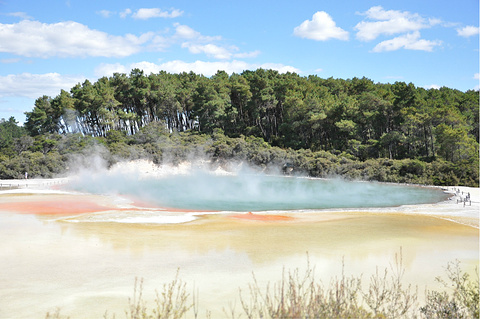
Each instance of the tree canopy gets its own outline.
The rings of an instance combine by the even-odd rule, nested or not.
[[[230,75],[221,70],[211,77],[190,73],[171,74],[164,71],[147,75],[141,70],[135,68],[129,75],[117,73],[110,77],[103,77],[92,83],[87,80],[74,86],[69,92],[63,90],[55,97],[42,96],[37,99],[31,112],[26,112],[25,131],[33,138],[50,134],[77,134],[81,136],[108,140],[119,133],[126,138],[142,135],[146,129],[154,124],[162,128],[167,135],[180,133],[213,135],[219,128],[226,137],[234,139],[249,136],[262,139],[271,146],[297,151],[326,152],[336,155],[342,154],[359,161],[384,158],[391,160],[417,160],[426,163],[442,159],[470,175],[478,171],[479,121],[479,91],[463,92],[445,87],[425,90],[410,83],[398,82],[391,84],[375,83],[368,78],[338,79],[325,79],[312,75],[304,77],[294,73],[282,73],[272,70],[259,69]]]

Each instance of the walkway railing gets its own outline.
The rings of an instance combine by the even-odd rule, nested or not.
[[[45,180],[37,180],[39,181],[31,180],[0,180],[0,190],[26,188],[46,188],[57,185],[63,184],[67,182],[67,180],[62,178],[63,179]]]

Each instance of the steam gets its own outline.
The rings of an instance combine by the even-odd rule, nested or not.
[[[109,151],[103,146],[99,144],[95,143],[81,152],[77,154],[70,156],[67,166],[68,174],[75,179],[79,177],[86,176],[84,177],[90,176],[101,175],[105,174],[108,170],[108,163],[106,159],[109,155]]]
[[[68,188],[79,191],[100,194],[112,194],[133,197],[160,207],[200,210],[229,211],[256,211],[301,210],[333,208],[382,207],[438,202],[444,198],[442,192],[434,189],[368,182],[351,182],[339,178],[327,179],[317,179],[268,175],[241,163],[212,169],[210,161],[188,162],[177,165],[156,165],[148,161],[140,160],[115,165],[110,170],[98,168],[94,171],[84,171],[72,178]]]

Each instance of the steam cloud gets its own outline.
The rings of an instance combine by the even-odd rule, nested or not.
[[[368,207],[381,207],[438,202],[444,198],[444,194],[440,191],[433,189],[380,183],[347,181],[339,178],[329,179],[316,179],[267,175],[241,165],[228,172],[209,170],[206,163],[187,163],[176,167],[167,165],[157,166],[143,160],[120,165],[109,170],[101,169],[91,172],[82,172],[67,186],[78,191],[100,194],[116,194],[137,198],[161,207],[222,211],[265,211]]]

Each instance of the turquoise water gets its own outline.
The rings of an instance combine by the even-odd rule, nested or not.
[[[355,182],[338,179],[329,180],[275,176],[270,176],[259,174],[244,174],[232,176],[220,176],[200,171],[184,175],[170,175],[154,178],[140,178],[126,174],[108,175],[94,175],[78,179],[71,182],[68,187],[74,190],[99,194],[115,194],[132,196],[155,204],[162,207],[222,211],[258,211],[351,208],[384,207],[404,205],[432,203],[444,200],[446,196],[440,189],[370,182]]]

